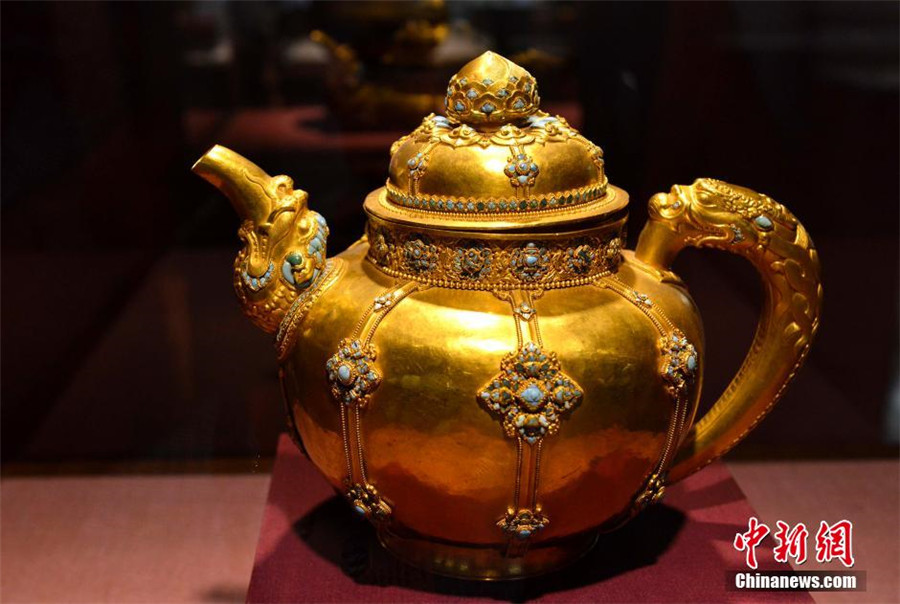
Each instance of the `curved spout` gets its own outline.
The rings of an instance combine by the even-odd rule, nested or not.
[[[245,243],[234,262],[234,287],[245,313],[259,326],[270,333],[275,331],[291,305],[301,292],[318,285],[326,266],[326,242],[329,230],[322,216],[308,209],[306,192],[294,189],[292,179],[282,175],[271,177],[251,161],[224,147],[215,145],[194,164],[192,171],[211,183],[227,196],[242,220],[237,236]]]
[[[265,185],[271,181],[271,177],[257,165],[234,151],[220,145],[215,145],[193,165],[192,171],[210,183],[226,195],[242,220],[248,219],[258,224],[266,221],[272,209],[270,197]]]

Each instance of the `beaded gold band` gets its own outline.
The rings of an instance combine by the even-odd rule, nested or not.
[[[621,251],[624,235],[624,217],[573,237],[569,234],[564,237],[538,234],[514,238],[484,238],[475,233],[426,232],[373,219],[369,221],[367,229],[369,244],[367,259],[384,273],[395,277],[447,288],[486,290],[529,290],[568,287],[586,284],[599,277],[615,271],[621,260]]]
[[[388,181],[386,185],[387,198],[392,203],[412,209],[449,213],[482,214],[511,214],[533,210],[550,210],[556,208],[567,208],[597,200],[605,196],[607,192],[607,180],[603,182],[580,188],[549,194],[532,196],[526,199],[518,198],[490,198],[482,199],[422,194],[405,192],[395,187]]]

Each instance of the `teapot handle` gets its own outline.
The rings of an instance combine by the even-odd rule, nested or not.
[[[678,482],[726,453],[745,437],[771,409],[804,361],[819,323],[822,293],[818,255],[806,230],[786,208],[765,195],[713,179],[699,179],[689,186],[674,185],[669,193],[657,193],[649,201],[650,219],[639,236],[636,258],[660,271],[664,280],[670,274],[668,269],[679,252],[687,246],[724,250],[746,257],[761,274],[765,292],[765,301],[752,345],[740,369],[718,401],[690,430],[669,471],[669,482]]]

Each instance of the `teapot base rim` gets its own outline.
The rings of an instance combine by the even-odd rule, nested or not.
[[[508,546],[489,545],[457,544],[435,541],[422,537],[399,536],[382,526],[378,531],[378,539],[381,545],[395,557],[407,564],[434,574],[460,579],[483,581],[504,581],[525,579],[554,572],[575,562],[587,554],[597,542],[599,534],[595,531],[527,546],[511,542]]]

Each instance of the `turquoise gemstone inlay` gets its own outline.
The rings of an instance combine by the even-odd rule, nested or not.
[[[357,405],[362,408],[369,404],[370,397],[380,383],[382,377],[374,365],[376,352],[373,346],[361,344],[358,340],[345,339],[341,341],[339,350],[326,362],[326,371],[328,380],[331,386],[331,394],[335,400],[344,405]]]
[[[555,354],[546,352],[534,342],[529,342],[516,352],[506,356],[501,363],[501,372],[480,392],[475,395],[483,401],[489,412],[501,418],[506,436],[520,438],[531,446],[548,435],[557,433],[562,415],[571,412],[581,401],[583,394],[580,388],[560,370],[560,364]]]
[[[296,285],[296,283],[292,271],[292,265],[290,261],[286,260],[282,266],[282,275],[285,280],[292,285]]]
[[[537,385],[531,385],[521,392],[520,397],[529,409],[533,411],[538,409],[544,398],[544,393]]]
[[[352,381],[352,372],[349,366],[343,364],[338,367],[337,373],[339,380],[345,385],[349,385]]]
[[[759,215],[754,220],[755,225],[762,230],[767,231],[772,229],[773,225],[772,221],[768,217],[764,215]]]
[[[668,337],[660,340],[661,352],[665,360],[662,369],[662,375],[667,389],[672,396],[679,397],[686,395],[689,386],[695,382],[699,366],[699,357],[695,348],[680,330],[676,330]]]

